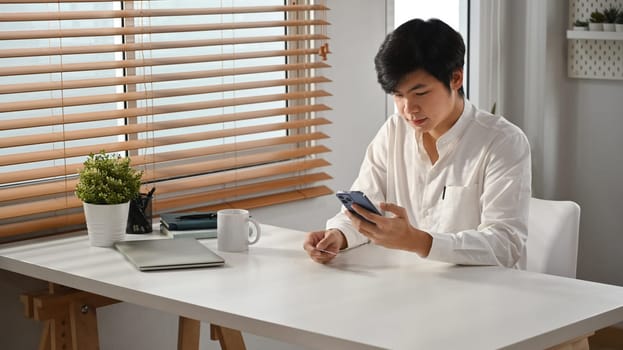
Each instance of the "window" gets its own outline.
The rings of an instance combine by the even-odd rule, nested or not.
[[[252,208],[332,193],[327,187],[316,183],[330,178],[320,168],[329,164],[319,156],[330,150],[317,142],[328,136],[316,129],[330,122],[321,116],[329,107],[319,102],[319,98],[330,95],[319,87],[329,80],[319,74],[327,66],[326,6],[320,1],[247,0],[211,2],[188,0],[130,1],[13,1],[0,7],[0,133],[0,239],[13,239],[17,236],[54,233],[82,227],[84,220],[80,201],[73,194],[77,172],[86,156],[101,150],[131,157],[133,165],[143,171],[144,190],[156,187],[155,213],[183,210],[212,210],[230,206]]]
[[[414,18],[420,18],[426,20],[432,18],[436,18],[443,21],[461,34],[465,43],[467,52],[469,52],[468,19],[469,17],[468,11],[469,5],[469,0],[422,1],[403,0],[394,0],[393,22],[395,28],[407,21]],[[469,54],[467,54],[465,60],[464,89],[467,97],[469,95],[468,87],[469,66],[468,62]]]

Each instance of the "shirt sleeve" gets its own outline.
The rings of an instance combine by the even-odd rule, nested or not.
[[[518,130],[516,134],[504,137],[491,145],[484,172],[483,192],[481,196],[481,216],[480,225],[475,229],[449,233],[428,232],[434,238],[428,258],[457,264],[476,265],[497,265],[509,267],[515,266],[524,249],[524,245],[527,238],[527,224],[529,208],[529,200],[531,196],[531,160],[529,143],[523,132]]]
[[[385,201],[386,195],[387,167],[386,169],[388,142],[389,138],[391,118],[389,118],[387,122],[380,128],[372,142],[368,146],[358,176],[351,187],[351,190],[356,190],[361,191],[366,194],[371,201],[378,207],[378,204]],[[344,235],[347,241],[349,249],[367,243],[368,239],[357,231],[352,224],[350,219],[345,214],[346,209],[343,205],[341,210],[333,217],[326,222],[326,229],[334,228],[340,230]]]

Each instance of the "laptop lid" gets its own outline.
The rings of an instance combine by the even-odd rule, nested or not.
[[[178,239],[159,239],[139,240],[123,241],[115,242],[114,246],[120,252],[134,265],[142,271],[189,268],[201,267],[220,266],[224,264],[224,259],[193,238],[180,238]]]

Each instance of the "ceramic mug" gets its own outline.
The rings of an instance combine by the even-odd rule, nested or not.
[[[217,211],[217,248],[219,251],[232,252],[242,252],[248,250],[248,246],[254,244],[259,240],[261,232],[260,226],[258,222],[252,218],[250,218],[249,211],[242,209],[225,209]],[[254,235],[251,234],[250,226],[253,226]]]

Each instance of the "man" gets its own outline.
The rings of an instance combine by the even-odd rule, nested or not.
[[[530,147],[523,132],[505,119],[478,109],[463,97],[463,69],[465,48],[461,35],[441,21],[414,19],[402,25],[386,37],[374,59],[378,80],[383,89],[393,96],[398,113],[389,117],[370,144],[352,189],[364,192],[386,215],[379,216],[354,205],[352,209],[371,222],[360,219],[346,210],[327,221],[325,230],[308,233],[303,246],[313,260],[320,263],[327,263],[341,250],[370,242],[390,248],[412,251],[423,257],[457,264],[515,266],[522,253],[527,235],[528,206],[531,195],[531,168]]]

